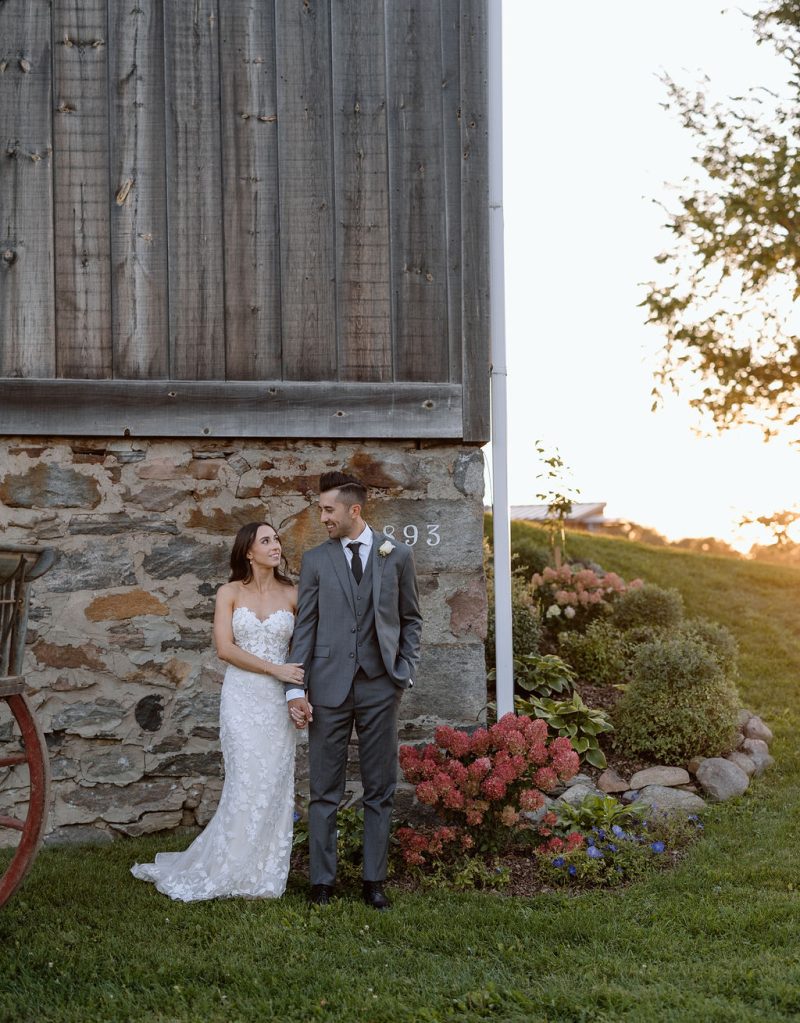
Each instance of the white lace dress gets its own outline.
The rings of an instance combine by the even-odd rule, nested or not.
[[[223,683],[220,706],[220,737],[225,766],[225,781],[217,811],[207,827],[183,853],[157,853],[154,863],[135,864],[131,871],[136,878],[153,882],[158,890],[176,900],[189,901],[238,896],[257,898],[281,897],[285,889],[292,844],[294,801],[294,764],[296,731],[288,717],[284,686],[271,677],[228,666]],[[284,663],[295,621],[290,611],[279,610],[262,621],[248,608],[235,608],[232,623],[235,642],[242,649],[274,663]]]

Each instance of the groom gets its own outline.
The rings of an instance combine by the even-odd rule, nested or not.
[[[337,810],[344,795],[348,744],[354,722],[358,737],[364,813],[363,900],[377,910],[390,908],[384,891],[391,815],[397,775],[397,720],[401,693],[413,684],[419,658],[421,619],[414,563],[410,547],[395,543],[368,527],[362,516],[367,494],[362,482],[341,472],[328,472],[320,478],[319,508],[321,521],[328,531],[328,540],[305,554],[301,566],[297,617],[288,661],[304,664],[308,699],[302,690],[287,685],[289,712],[297,726],[309,721],[310,800],[309,809],[311,903],[325,905],[331,900],[336,876]]]

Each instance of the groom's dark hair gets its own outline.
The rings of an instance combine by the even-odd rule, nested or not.
[[[351,475],[338,471],[331,471],[321,475],[319,483],[320,494],[332,490],[338,490],[340,498],[344,504],[351,506],[356,503],[362,506],[367,502],[367,490],[363,483]]]

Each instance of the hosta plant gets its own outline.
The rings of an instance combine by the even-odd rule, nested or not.
[[[557,701],[547,698],[534,697],[529,700],[518,698],[514,701],[518,711],[535,716],[546,723],[550,731],[560,736],[568,738],[581,759],[598,768],[605,768],[607,764],[605,756],[600,748],[597,736],[603,733],[613,731],[614,727],[604,710],[588,707],[577,692],[568,700]]]
[[[625,805],[611,795],[595,796],[589,795],[579,805],[575,806],[559,801],[556,807],[559,828],[569,831],[577,830],[587,833],[595,829],[610,830],[613,826],[628,827],[640,821],[649,809],[644,803]]]

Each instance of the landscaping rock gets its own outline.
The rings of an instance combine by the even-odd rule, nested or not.
[[[696,774],[698,768],[705,758],[700,756],[691,759],[687,764],[687,769],[690,774]]]
[[[739,751],[733,751],[726,755],[725,759],[736,765],[750,777],[756,772],[756,763],[751,757]]]
[[[713,757],[705,760],[698,770],[697,778],[706,793],[714,800],[723,801],[742,794],[749,787],[749,777],[740,767],[726,759],[718,757]]]
[[[761,775],[765,770],[774,765],[775,761],[773,757],[769,753],[765,753],[757,751],[754,751],[747,755],[753,760],[755,767],[755,775]]]
[[[601,774],[597,782],[597,788],[602,792],[611,794],[614,793],[624,792],[630,789],[631,785],[620,775],[614,770],[609,768]]]
[[[662,766],[655,766],[638,772],[631,778],[629,788],[638,789],[653,785],[657,785],[670,787],[684,785],[690,782],[689,772],[680,767]]]
[[[747,739],[756,740],[761,740],[767,743],[771,742],[773,738],[773,733],[760,717],[756,716],[752,716],[743,729],[743,733]]]
[[[559,797],[559,801],[563,802],[571,806],[575,807],[580,805],[586,797],[593,796],[602,795],[593,784],[588,784],[580,783],[569,788]]]
[[[650,785],[640,790],[631,792],[634,798],[626,801],[645,804],[658,809],[668,811],[679,811],[689,813],[694,813],[705,808],[706,804],[704,800],[696,794],[672,787],[656,785]]]
[[[769,748],[765,740],[754,738],[745,738],[742,744],[741,748],[744,753],[752,758],[753,754],[758,754],[762,756],[769,755]]]
[[[752,712],[743,708],[738,713],[737,726],[740,730],[744,729],[751,717],[753,716]]]
[[[591,777],[582,773],[580,773],[563,782],[563,788],[565,789],[570,788],[576,785],[581,785],[594,787],[594,782]]]

